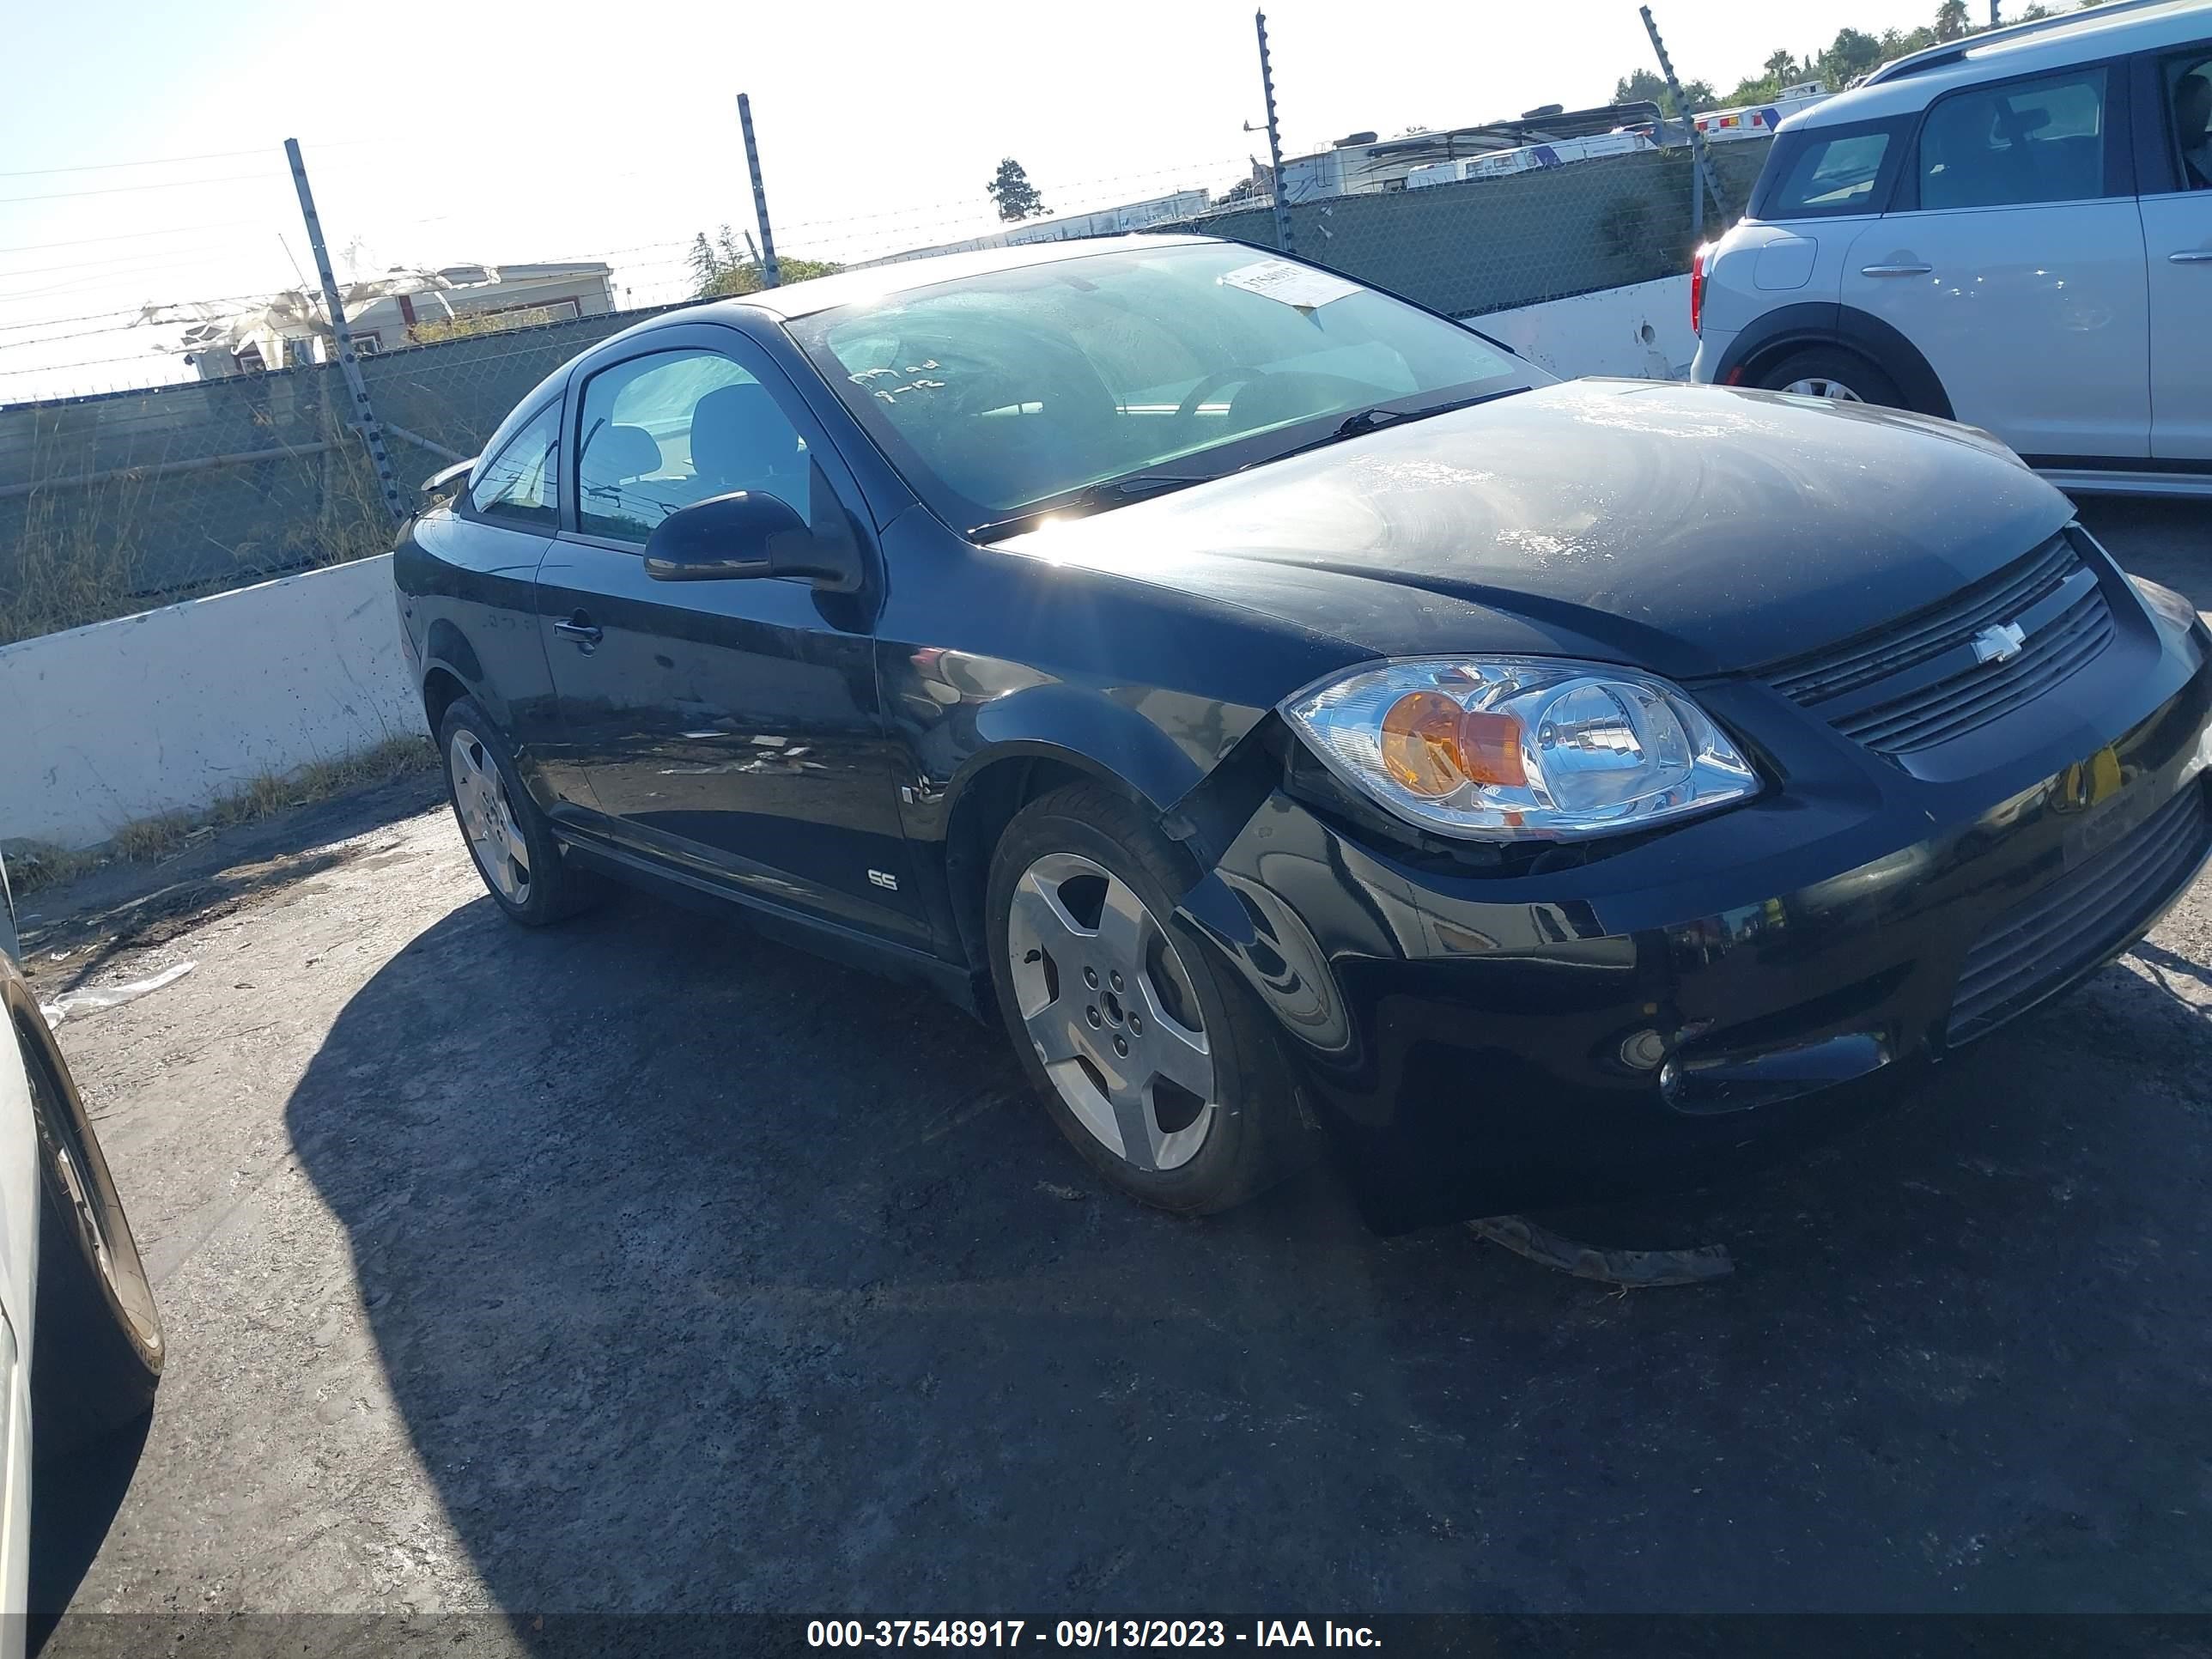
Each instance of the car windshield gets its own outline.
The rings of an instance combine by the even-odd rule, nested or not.
[[[1283,453],[1378,404],[1402,415],[1545,380],[1541,372],[1467,329],[1338,276],[1236,244],[1160,242],[957,280],[801,317],[791,331],[849,408],[939,514],[963,528],[998,523],[1118,479],[1212,477]]]

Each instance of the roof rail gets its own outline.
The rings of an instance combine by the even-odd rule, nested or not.
[[[1882,64],[1856,84],[1870,85],[1881,83],[1963,59],[1968,52],[1995,43],[2008,42],[2105,17],[2172,3],[2171,0],[2107,0],[2106,4],[2064,12],[1978,33],[1920,50]]]

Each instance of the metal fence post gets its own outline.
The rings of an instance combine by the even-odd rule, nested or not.
[[[397,483],[377,420],[372,407],[337,289],[297,139],[287,138],[285,148],[331,325],[334,347],[351,402],[355,426],[360,433],[379,479],[382,495],[395,520],[403,520],[410,515],[405,499]]]
[[[1255,11],[1255,24],[1263,90],[1267,130],[1273,174],[1272,183],[1273,210],[1277,245],[1280,251],[1293,252],[1292,228],[1285,198],[1278,117],[1266,21],[1264,11]]]
[[[1678,114],[1685,123],[1698,175],[1701,178],[1717,213],[1725,219],[1729,208],[1719,187],[1703,136],[1697,128],[1693,112],[1690,111],[1649,5],[1639,7],[1640,15],[1653,46]]]
[[[780,271],[774,246],[748,94],[740,92],[736,99],[746,154],[760,237],[761,259],[764,286],[771,289],[780,284]]]

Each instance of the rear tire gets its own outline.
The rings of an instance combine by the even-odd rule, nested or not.
[[[451,704],[440,723],[438,744],[453,808],[464,841],[489,896],[510,921],[529,927],[549,926],[588,908],[600,895],[596,878],[568,864],[549,821],[524,786],[506,741],[479,705],[465,696]]]
[[[987,932],[995,995],[1026,1076],[1070,1142],[1115,1188],[1152,1206],[1190,1215],[1222,1211],[1250,1198],[1310,1161],[1316,1149],[1299,1112],[1277,1039],[1249,992],[1217,963],[1202,938],[1176,915],[1176,899],[1190,884],[1182,854],[1126,798],[1094,783],[1060,788],[1026,806],[1009,824],[994,854],[987,896]]]
[[[1909,405],[1894,380],[1869,360],[1840,347],[1813,347],[1790,354],[1762,374],[1758,383],[1764,389],[1826,398],[1838,402],[1856,402],[1902,409]]]
[[[10,1031],[21,1050],[30,1088],[40,1164],[40,1233],[31,1383],[34,1461],[62,1457],[144,1415],[152,1407],[165,1356],[165,1344],[149,1282],[109,1170],[73,1086],[34,1039]]]

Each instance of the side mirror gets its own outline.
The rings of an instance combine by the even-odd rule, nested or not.
[[[817,570],[808,526],[788,504],[774,495],[739,490],[698,501],[672,514],[652,532],[643,553],[647,575],[658,580],[730,580],[793,576],[840,576],[843,572]]]

